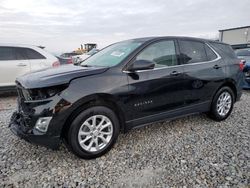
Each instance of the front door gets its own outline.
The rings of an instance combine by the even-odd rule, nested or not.
[[[183,67],[179,65],[177,57],[175,41],[173,40],[164,40],[149,45],[136,56],[133,60],[147,60],[151,61],[155,63],[155,69],[137,71],[133,72],[126,72],[128,77],[129,89],[129,96],[127,102],[127,118],[131,126],[135,126],[139,124],[147,123],[147,121],[156,121],[164,118],[166,112],[173,111],[179,108],[183,107],[184,103],[183,88]]]

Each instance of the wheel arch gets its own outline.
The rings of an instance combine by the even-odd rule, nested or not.
[[[219,86],[221,87],[217,87],[219,88],[214,92],[213,97],[214,100],[214,97],[216,94],[221,88],[226,86],[230,88],[230,90],[231,88],[234,94],[234,102],[235,102],[237,98],[237,94],[236,81],[235,81],[232,79],[226,79],[224,83]]]
[[[120,131],[124,132],[125,130],[125,119],[122,108],[117,104],[117,100],[116,97],[110,94],[102,93],[96,93],[98,94],[94,94],[87,96],[84,97],[73,103],[76,105],[73,105],[69,115],[68,116],[62,128],[61,134],[61,138],[65,136],[65,133],[67,133],[73,119],[84,110],[92,106],[105,106],[109,108],[114,111],[114,112],[117,116],[120,124]]]

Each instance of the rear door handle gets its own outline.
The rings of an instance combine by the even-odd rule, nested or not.
[[[214,65],[213,69],[214,67],[214,69],[218,69],[222,67],[218,65]]]
[[[172,76],[178,76],[180,73],[181,75],[181,73],[177,71],[173,71],[173,72],[169,74]]]
[[[26,66],[28,65],[24,63],[20,63],[18,64],[17,65],[17,66],[22,67]]]

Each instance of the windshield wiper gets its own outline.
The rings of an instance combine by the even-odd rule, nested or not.
[[[84,64],[86,65],[80,65],[83,67],[93,67],[90,65]]]

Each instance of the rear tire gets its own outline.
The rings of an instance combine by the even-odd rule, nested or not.
[[[234,104],[235,98],[234,93],[231,88],[230,88],[226,86],[219,89],[219,90],[215,95],[212,102],[211,107],[211,109],[209,113],[210,118],[211,118],[216,121],[220,121],[224,120],[231,114]]]
[[[104,106],[93,106],[81,112],[73,121],[69,129],[67,137],[68,143],[73,153],[81,158],[86,159],[91,159],[96,158],[103,155],[109,151],[115,143],[118,137],[120,128],[119,121],[115,113],[110,109]]]

